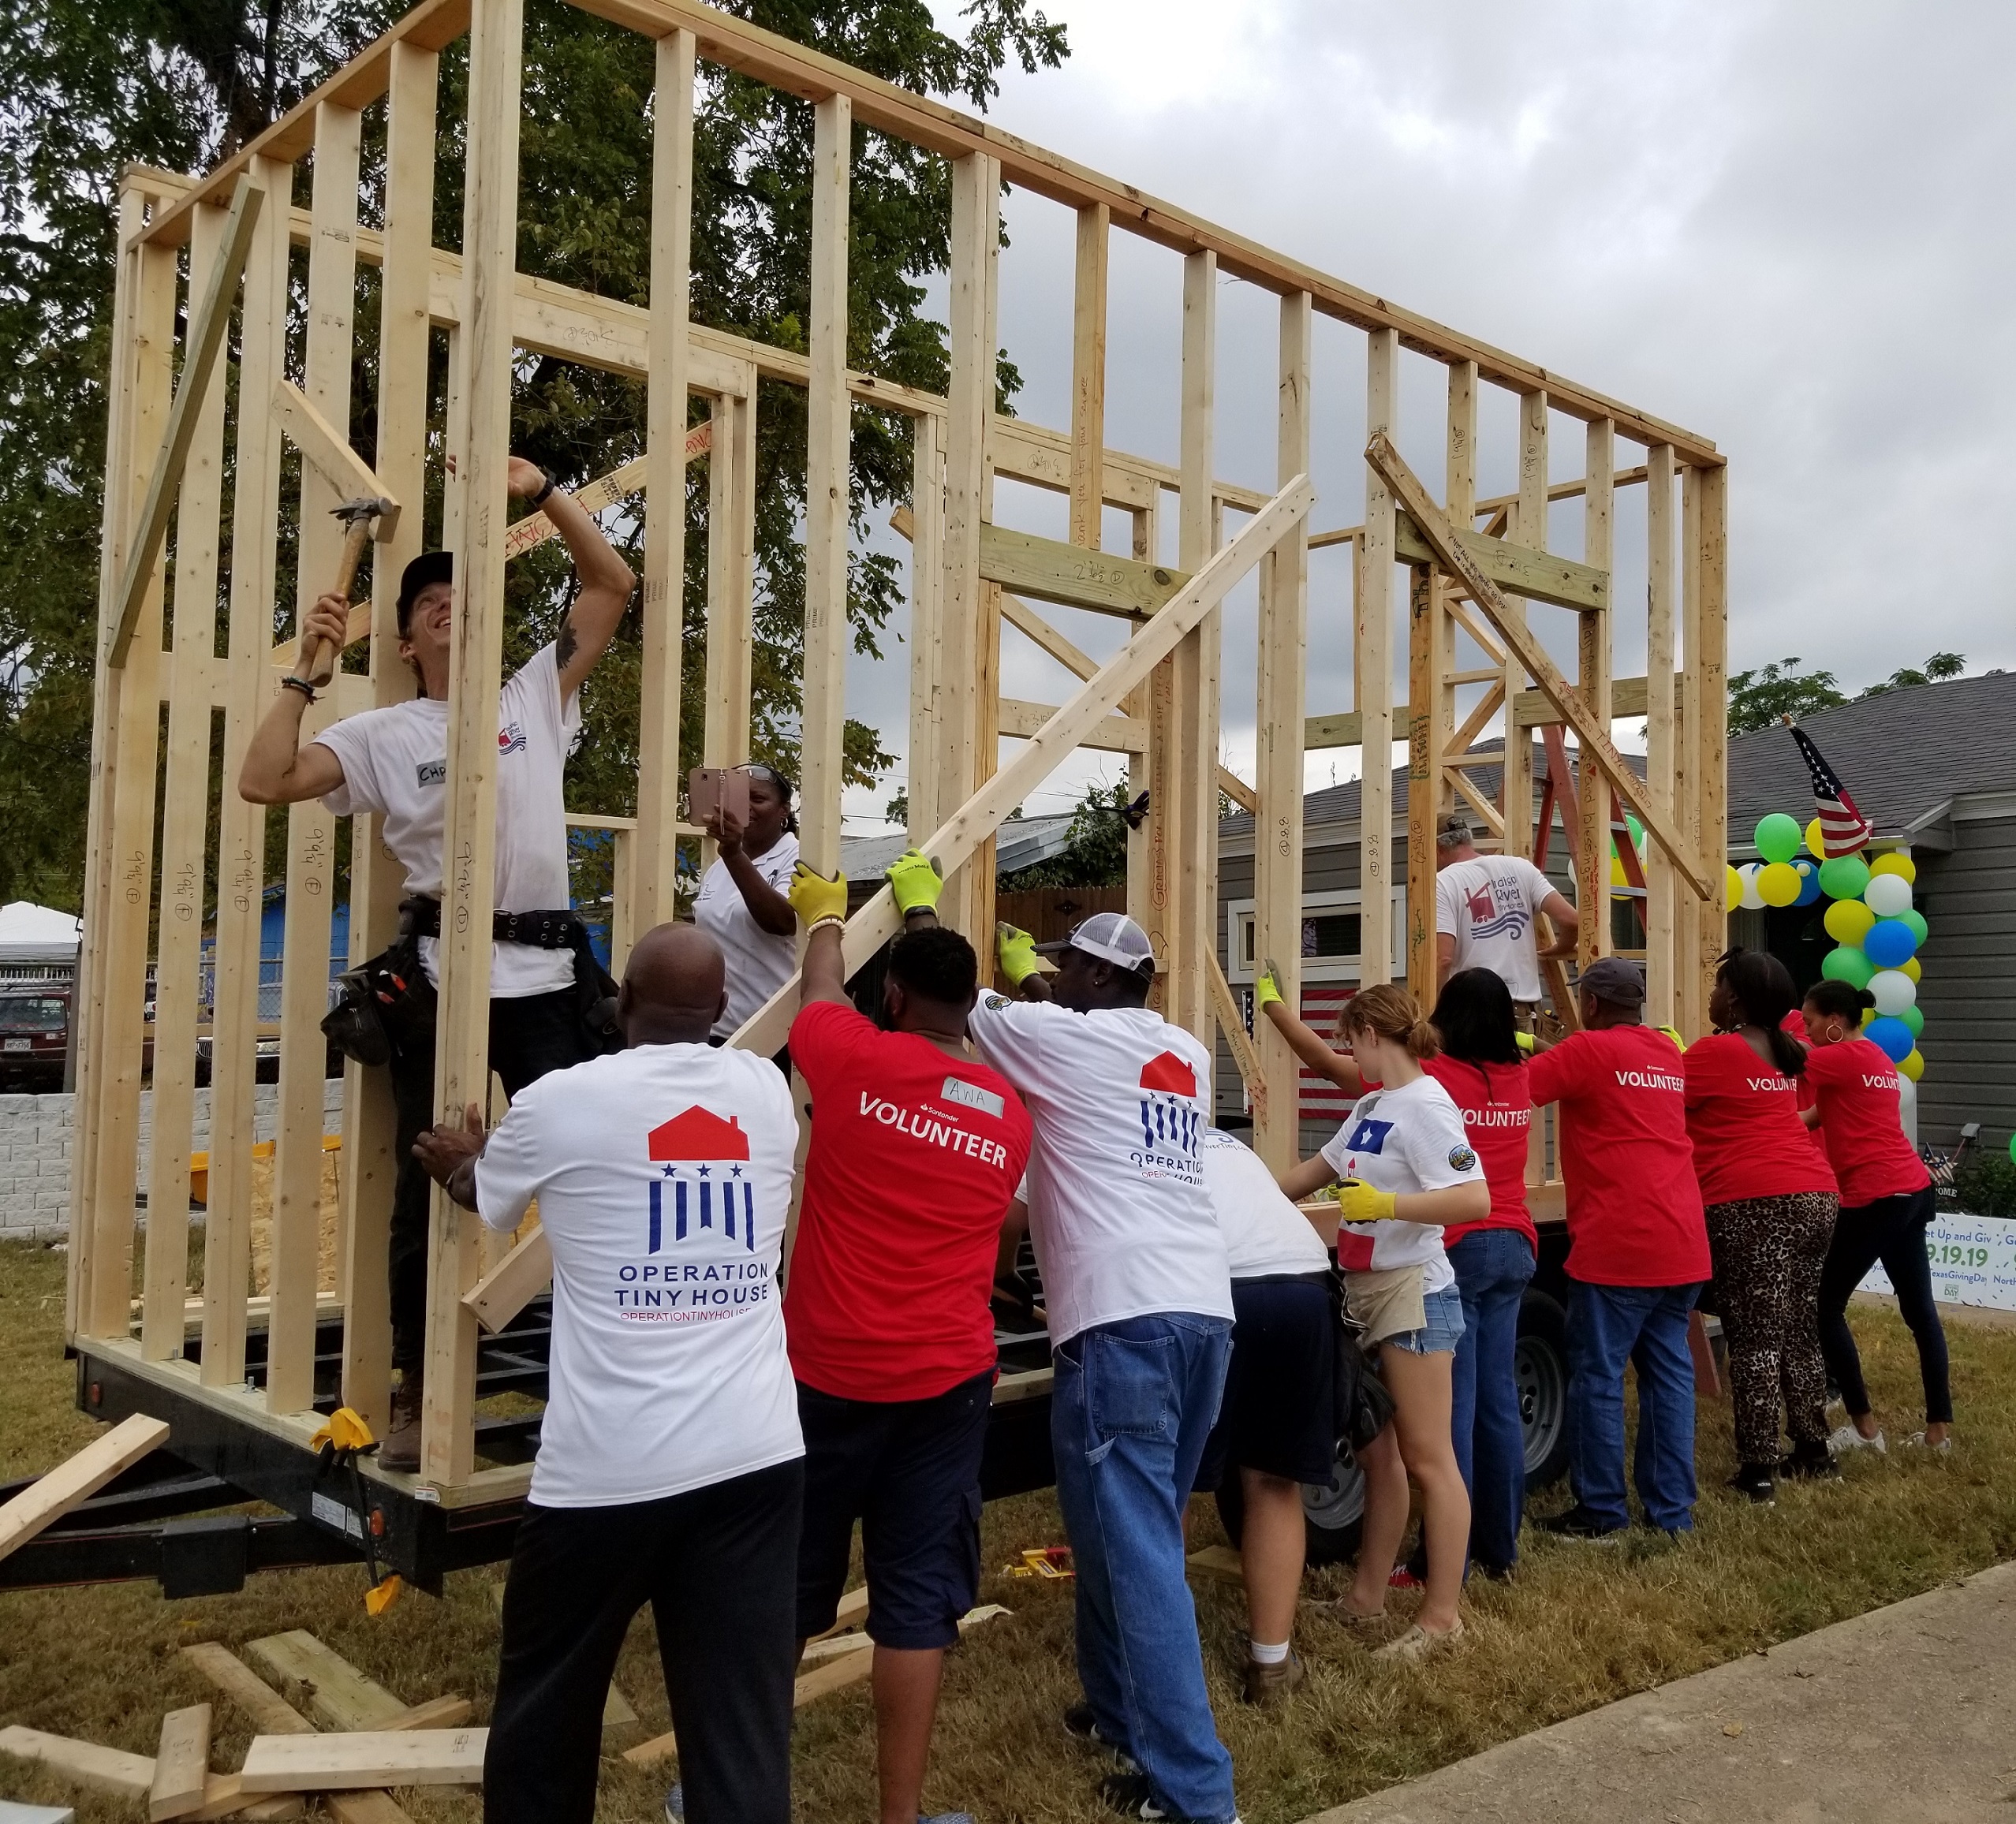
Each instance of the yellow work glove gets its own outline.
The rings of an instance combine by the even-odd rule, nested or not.
[[[1659,1027],[1656,1028],[1671,1040],[1678,1050],[1684,1053],[1687,1048],[1686,1041],[1678,1029],[1671,1025]]]
[[[848,890],[844,874],[830,880],[812,871],[801,862],[795,865],[786,897],[802,927],[808,929],[823,918],[837,918],[844,921],[847,915]]]
[[[1518,1050],[1525,1055],[1531,1056],[1536,1050],[1536,1039],[1533,1034],[1523,1031],[1514,1031],[1515,1043]]]
[[[899,909],[905,916],[915,910],[935,909],[944,882],[935,863],[914,849],[905,851],[885,872]]]
[[[1014,987],[1019,988],[1028,978],[1040,972],[1032,934],[1003,923],[997,926],[996,958],[1000,973]]]
[[[1255,987],[1255,1009],[1256,1013],[1263,1010],[1271,1003],[1282,1003],[1283,998],[1279,989],[1275,966],[1270,958],[1256,979]]]
[[[1376,1189],[1361,1182],[1347,1180],[1335,1186],[1334,1193],[1340,1209],[1341,1220],[1348,1223],[1361,1223],[1393,1218],[1397,1194]]]

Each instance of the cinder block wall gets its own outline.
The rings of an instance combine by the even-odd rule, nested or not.
[[[73,1149],[74,1096],[65,1094],[0,1095],[0,1238],[49,1238],[62,1235],[67,1229]],[[261,1084],[255,1091],[255,1130],[257,1140],[271,1140],[277,1133],[278,1086]],[[152,1092],[142,1091],[136,1188],[144,1188],[151,1158]],[[192,1150],[207,1151],[210,1140],[211,1092],[207,1087],[195,1090]],[[324,1132],[335,1133],[342,1129],[344,1080],[331,1077],[324,1087]]]

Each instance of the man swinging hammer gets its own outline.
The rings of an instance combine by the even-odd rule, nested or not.
[[[319,648],[345,645],[349,604],[343,593],[323,595],[302,617],[299,657],[248,744],[238,785],[248,802],[281,805],[319,798],[333,814],[378,813],[383,839],[405,871],[401,940],[419,966],[398,975],[406,992],[383,1011],[401,1162],[391,1219],[388,1265],[394,1386],[390,1426],[379,1460],[389,1470],[418,1468],[426,1314],[429,1197],[427,1177],[412,1154],[416,1138],[434,1123],[435,989],[437,985],[454,591],[452,553],[431,550],[406,565],[398,598],[398,654],[416,672],[420,693],[411,700],[338,721],[304,744],[301,722],[315,694]],[[546,514],[569,548],[581,585],[558,636],[503,684],[499,704],[495,905],[489,1057],[510,1096],[548,1072],[582,1061],[599,1049],[588,1029],[577,972],[583,934],[571,911],[562,774],[580,728],[579,689],[612,638],[637,580],[584,509],[534,463],[513,456],[507,466],[507,490]]]

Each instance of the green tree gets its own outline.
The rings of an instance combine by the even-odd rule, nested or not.
[[[1824,671],[1800,672],[1801,658],[1794,655],[1755,669],[1732,674],[1728,680],[1729,733],[1734,734],[1754,731],[1775,725],[1784,713],[1800,717],[1839,705],[1848,700],[1839,687],[1834,673]]]
[[[1129,798],[1125,781],[1107,785],[1096,781],[1088,785],[1073,813],[1064,849],[1055,856],[998,877],[998,890],[1006,892],[1046,887],[1100,887],[1124,885],[1126,878]]]
[[[1894,689],[1913,687],[1957,677],[1963,674],[1966,661],[1962,655],[1947,652],[1933,654],[1921,668],[1901,667],[1884,681],[1872,684],[1858,693],[1858,699],[1869,698]]]
[[[394,0],[18,0],[0,19],[0,433],[10,456],[0,481],[0,898],[25,893],[75,906],[80,891],[118,173],[129,160],[200,171],[237,148],[398,16]],[[554,0],[531,0],[526,28],[520,268],[634,304],[648,299],[652,51],[649,40]],[[809,271],[811,107],[708,65],[696,100],[693,317],[792,349],[804,348]],[[950,229],[949,175],[940,160],[857,128],[851,211],[849,364],[941,390],[946,378],[944,330],[926,314],[924,280],[946,262]],[[1010,55],[1026,70],[1056,66],[1069,52],[1063,32],[1026,0],[973,0],[959,36],[938,30],[926,0],[730,0],[728,10],[908,88],[985,107]],[[756,730],[759,752],[786,767],[795,763],[803,606],[804,398],[795,389],[765,384],[759,398]],[[519,377],[513,442],[572,485],[605,472],[642,449],[644,389],[628,378],[537,359]],[[584,701],[584,741],[569,776],[569,803],[610,812],[633,808],[640,609],[633,609]],[[862,410],[853,422],[854,523],[909,492],[908,425]],[[525,658],[554,629],[568,591],[564,555],[552,546],[514,566],[508,595],[507,660]],[[458,47],[444,55],[436,238],[459,244],[465,67]],[[689,471],[685,614],[687,738],[696,739],[703,650],[704,475]],[[901,591],[893,562],[857,550],[850,565],[849,611],[858,651],[872,652]],[[361,453],[371,456],[376,373],[363,352],[354,371],[352,425]],[[849,776],[865,782],[890,763],[875,729],[849,725]],[[374,112],[364,151],[368,199],[383,164],[382,129]],[[437,438],[445,431],[445,367],[436,358],[430,401]],[[360,303],[360,351],[368,348],[376,292],[367,274]],[[640,558],[641,517],[631,514],[614,532]],[[1002,408],[1019,382],[1005,358],[999,368]],[[274,603],[276,630],[291,621],[291,597]]]

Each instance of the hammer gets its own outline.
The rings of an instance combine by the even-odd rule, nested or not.
[[[397,510],[391,502],[382,497],[359,497],[330,509],[333,516],[345,524],[345,532],[334,581],[329,592],[348,599],[365,546],[371,539],[375,523],[382,514]],[[327,684],[333,677],[341,658],[340,651],[332,647],[324,652],[319,642],[312,655],[308,681],[317,688]]]

